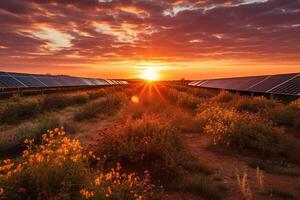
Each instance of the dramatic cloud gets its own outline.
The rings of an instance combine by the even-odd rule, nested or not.
[[[213,60],[260,63],[292,62],[296,64],[300,63],[300,0],[189,0],[83,0],[30,0],[26,1],[14,0],[0,1],[0,69],[6,66],[15,66],[21,63],[25,66],[36,66],[46,64],[52,66],[71,66],[103,64],[118,62],[146,61],[175,62],[209,62]]]

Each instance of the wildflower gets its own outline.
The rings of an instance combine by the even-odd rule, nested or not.
[[[81,188],[80,193],[84,198],[88,199],[94,196],[94,192],[86,190],[87,189],[82,189]]]
[[[2,188],[0,188],[0,196],[4,194],[4,189]]]
[[[22,188],[19,188],[18,192],[21,193],[26,193],[26,189],[21,187]]]
[[[256,170],[256,175],[257,181],[259,188],[260,191],[263,191],[264,189],[264,177],[263,173],[258,166]]]

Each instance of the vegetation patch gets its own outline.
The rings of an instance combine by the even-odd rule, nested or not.
[[[117,92],[119,93],[114,93],[110,94],[104,99],[95,102],[91,102],[80,108],[74,113],[74,120],[76,121],[87,120],[95,117],[99,114],[101,114],[105,116],[114,114],[115,113],[119,110],[122,104],[127,98],[122,92]]]
[[[222,185],[216,183],[205,176],[201,175],[186,175],[188,176],[181,177],[180,180],[175,179],[175,181],[168,186],[170,190],[186,192],[193,193],[201,196],[205,198],[206,199],[216,200],[221,199],[225,196],[226,188]]]
[[[292,167],[287,164],[281,164],[277,162],[277,163],[273,161],[257,160],[256,160],[248,163],[250,167],[255,168],[259,167],[262,170],[268,173],[277,175],[296,176],[300,176],[300,171]]]
[[[151,200],[160,199],[161,188],[151,184],[149,174],[145,171],[145,177],[141,178],[134,173],[127,174],[122,172],[120,164],[115,168],[105,171],[101,167],[95,168],[90,167],[89,162],[93,160],[101,165],[101,159],[93,154],[93,152],[86,153],[78,140],[67,138],[63,130],[56,129],[42,136],[42,144],[36,145],[33,140],[25,140],[26,148],[23,152],[22,157],[16,161],[6,160],[1,161],[0,166],[0,198],[3,199],[94,199],[102,199],[121,200],[126,199],[131,200],[142,199]]]
[[[199,99],[194,96],[191,94],[184,92],[180,92],[174,89],[170,89],[166,91],[166,94],[169,99],[177,105],[185,109],[193,110],[197,109],[199,103],[200,103]]]
[[[38,102],[34,101],[23,101],[25,102],[20,102],[12,103],[1,106],[0,111],[0,124],[12,124],[17,123],[20,121],[21,121],[32,118],[38,115],[41,110],[41,108]]]
[[[28,122],[20,125],[13,133],[8,135],[6,134],[0,133],[0,151],[2,155],[4,155],[14,153],[19,151],[23,148],[22,142],[27,138],[39,139],[42,133],[46,132],[47,130],[51,130],[59,126],[59,118],[54,115],[50,115],[45,117],[44,117],[34,122]]]
[[[262,97],[239,97],[234,103],[234,104],[238,111],[244,111],[252,113],[256,113],[263,112],[267,109],[270,109],[276,106],[276,102],[272,100],[268,100],[267,98],[260,96]]]
[[[158,177],[162,177],[177,173],[181,170],[190,159],[193,159],[188,152],[187,148],[180,137],[178,129],[170,125],[168,120],[162,118],[157,115],[145,115],[141,118],[135,120],[130,118],[123,125],[117,126],[112,129],[107,130],[107,132],[97,140],[97,143],[94,147],[94,152],[98,155],[106,155],[109,157],[108,162],[112,162],[119,161],[130,166],[135,166],[135,168],[143,169],[147,168]]]
[[[219,107],[209,107],[201,112],[196,116],[198,120],[202,123],[202,131],[212,137],[213,144],[218,145],[222,145],[236,148],[242,150],[246,150],[246,149],[260,152],[264,154],[265,156],[276,155],[284,156],[286,158],[290,156],[291,148],[295,151],[294,144],[290,146],[291,142],[278,130],[273,127],[271,123],[263,119],[258,116],[247,113],[237,113],[234,109],[230,109]]]

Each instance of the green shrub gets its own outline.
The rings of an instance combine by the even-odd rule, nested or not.
[[[272,154],[277,155],[281,155],[286,153],[288,149],[285,143],[287,142],[281,133],[276,129],[267,121],[263,120],[258,116],[247,113],[239,113],[232,109],[227,109],[220,107],[210,107],[203,111],[198,114],[197,117],[198,120],[202,121],[203,126],[202,127],[203,132],[208,134],[212,136],[214,144],[224,145],[237,148],[243,150],[247,149],[256,151],[261,152],[266,155]]]
[[[300,98],[297,100],[292,102],[288,105],[289,109],[293,110],[294,114],[294,127],[300,134]]]
[[[282,105],[278,106],[277,106],[274,108],[269,110],[268,113],[269,117],[275,124],[279,125],[283,125],[288,127],[292,127],[297,124],[296,123],[297,113],[290,107]]]
[[[194,89],[196,90],[191,93],[194,94],[196,97],[208,99],[208,98],[212,98],[212,97],[216,96],[216,91],[211,90],[202,88],[196,88],[198,89]]]
[[[20,121],[32,118],[38,115],[40,111],[40,107],[38,103],[34,101],[23,101],[25,102],[20,102],[8,104],[4,105],[1,109],[0,107],[0,123],[3,124],[12,124],[17,123]]]
[[[78,104],[78,105],[86,103],[89,101],[89,96],[87,95],[75,95],[71,97],[71,101],[74,101],[69,103],[73,104]]]
[[[195,110],[200,102],[198,98],[197,98],[191,94],[184,92],[180,92],[173,89],[169,89],[166,93],[167,93],[167,97],[173,102],[179,106],[185,109]]]
[[[185,161],[192,158],[187,153],[188,151],[180,137],[178,130],[169,124],[167,120],[157,115],[144,115],[142,118],[134,120],[129,118],[124,125],[117,126],[107,131],[104,135],[99,138],[94,150],[98,155],[107,155],[109,159],[108,162],[120,161],[127,165],[134,165],[135,167],[139,166],[140,169],[146,167],[151,170],[156,176],[167,176],[178,171],[180,167],[184,165]]]
[[[48,116],[47,116],[40,119],[35,122],[31,122],[25,123],[19,126],[13,133],[9,134],[5,134],[1,133],[0,136],[0,150],[1,154],[15,153],[16,152],[23,148],[22,142],[27,138],[32,138],[36,139],[40,138],[41,134],[45,133],[47,130],[51,130],[59,126],[59,120],[56,116],[52,115]]]
[[[170,184],[170,190],[171,190],[194,193],[203,197],[206,199],[216,200],[221,199],[225,195],[226,189],[224,186],[216,184],[216,183],[209,179],[205,176],[201,175],[188,175],[190,176],[185,176],[180,178],[179,180],[175,179],[173,183]]]
[[[228,103],[235,99],[237,96],[227,91],[221,91],[217,96],[213,97],[213,101],[215,101],[221,103]]]
[[[149,200],[160,199],[161,190],[150,182],[150,175],[145,171],[145,177],[141,178],[137,175],[133,173],[129,174],[123,173],[119,164],[116,168],[104,172],[99,157],[95,157],[92,152],[87,153],[78,140],[67,138],[63,130],[56,129],[42,136],[42,140],[40,145],[35,144],[32,140],[25,140],[26,148],[21,156],[16,161],[6,160],[0,161],[0,199],[14,199],[18,200],[27,199],[72,199],[76,200],[85,199],[105,199],[124,200],[122,199],[134,200],[138,197],[142,199]],[[91,167],[89,163],[93,161],[99,164],[97,169]]]
[[[294,176],[300,176],[300,171],[297,169],[292,167],[288,164],[285,164],[274,161],[262,160],[256,160],[248,163],[250,167],[254,168],[255,170],[258,166],[259,168],[259,169],[271,174],[279,175]]]
[[[267,98],[260,96],[262,97],[239,97],[236,102],[234,102],[235,105],[238,111],[245,111],[253,113],[256,113],[265,111],[267,109],[273,108],[276,104],[277,103],[272,100],[268,100]]]

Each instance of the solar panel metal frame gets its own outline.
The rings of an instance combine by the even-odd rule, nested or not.
[[[60,75],[52,75],[30,74],[22,73],[8,72],[0,72],[0,88],[41,88],[62,87],[66,87],[89,86],[96,86],[115,85],[126,84],[129,82],[118,80],[110,80],[90,78],[77,77]]]
[[[275,75],[257,76],[246,77],[228,78],[213,79],[194,81],[192,81],[187,85],[192,86],[207,88],[223,89],[228,90],[241,91],[254,92],[270,94],[276,94],[295,95],[300,96],[300,73],[291,73],[289,74],[279,74]],[[281,91],[279,90],[285,87],[288,91]]]

